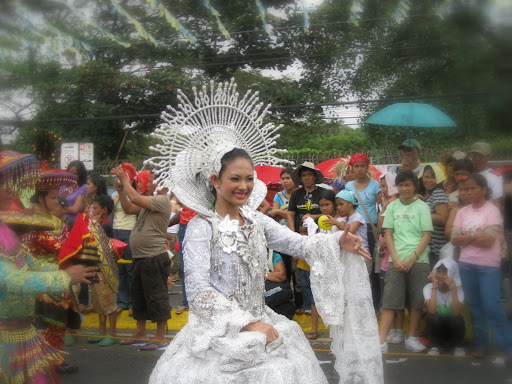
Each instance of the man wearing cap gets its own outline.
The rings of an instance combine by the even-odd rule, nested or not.
[[[392,167],[389,171],[393,173],[398,173],[399,170],[410,170],[414,172],[417,177],[423,166],[419,161],[421,153],[422,148],[420,144],[417,140],[413,139],[406,139],[398,148],[402,161],[400,166]]]
[[[319,197],[321,190],[316,184],[320,184],[324,181],[324,177],[321,171],[317,170],[312,162],[305,162],[295,169],[291,175],[292,179],[296,185],[302,185],[302,187],[293,192],[290,198],[289,205],[288,226],[292,231],[299,232],[305,217],[309,216],[316,220],[321,216],[321,211],[319,205]]]
[[[474,172],[484,176],[487,181],[490,193],[491,193],[491,199],[500,209],[502,204],[503,194],[503,181],[501,176],[493,170],[489,168],[488,164],[491,156],[491,149],[490,145],[484,142],[477,142],[472,145],[470,153],[471,153],[471,157],[474,167]]]

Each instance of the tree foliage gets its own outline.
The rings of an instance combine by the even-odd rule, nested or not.
[[[397,21],[394,16],[399,0],[366,0],[358,27],[350,22],[351,2],[326,0],[310,14],[312,24],[309,33],[302,32],[302,9],[293,0],[264,0],[264,5],[281,11],[282,17],[266,15],[267,21],[273,25],[276,39],[266,35],[255,2],[243,0],[212,1],[232,39],[227,42],[220,32],[216,20],[199,0],[161,0],[199,40],[195,47],[182,38],[161,15],[142,0],[124,0],[119,3],[160,42],[158,48],[141,38],[124,17],[112,11],[110,0],[91,2],[79,0],[74,3],[106,30],[133,44],[128,49],[106,39],[95,29],[86,25],[61,3],[23,0],[32,10],[42,13],[47,21],[61,31],[91,44],[94,48],[95,59],[78,64],[71,53],[52,61],[44,58],[33,49],[24,63],[1,62],[0,69],[3,86],[0,103],[20,91],[35,111],[34,120],[118,115],[157,114],[168,105],[177,105],[176,89],[181,88],[189,94],[192,87],[210,79],[225,80],[235,76],[242,94],[248,88],[259,90],[262,100],[274,104],[269,118],[284,125],[278,144],[292,150],[306,150],[352,152],[374,148],[393,148],[407,136],[406,129],[371,125],[355,131],[322,119],[325,113],[321,103],[359,99],[384,99],[382,102],[358,104],[364,119],[402,96],[411,101],[427,102],[447,112],[459,125],[455,130],[414,130],[412,134],[428,147],[454,146],[468,140],[495,137],[508,132],[512,59],[507,53],[510,49],[507,28],[494,26],[484,12],[488,1],[472,2],[454,1],[452,9],[442,18],[436,13],[445,0],[411,0],[409,16]],[[94,141],[98,159],[115,157],[127,125],[134,128],[120,157],[147,157],[148,134],[158,123],[158,119],[132,118],[123,120],[85,121],[78,123],[49,123],[36,128],[51,128],[66,141]],[[288,68],[292,63],[299,64],[302,77],[276,80],[263,76],[260,71],[266,69],[280,70]],[[28,150],[35,126],[27,126],[22,130],[16,147]],[[281,108],[312,103],[318,106]]]

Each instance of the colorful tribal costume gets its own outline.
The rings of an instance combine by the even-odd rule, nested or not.
[[[63,350],[65,332],[68,327],[74,329],[80,328],[80,317],[74,309],[73,302],[69,293],[45,294],[36,297],[36,310],[37,328],[45,330],[41,333],[48,342],[59,350]],[[66,225],[58,218],[48,213],[36,213],[54,223],[55,230],[31,232],[23,237],[23,241],[33,256],[42,262],[58,265],[58,254],[69,233]],[[66,171],[50,170],[42,170],[36,188],[37,193],[51,189],[59,189],[63,187],[71,188],[76,187],[76,176]]]
[[[34,297],[39,294],[64,292],[69,289],[70,278],[65,272],[57,270],[57,266],[53,264],[44,264],[32,257],[22,245],[14,233],[3,221],[7,221],[18,229],[23,228],[34,229],[38,224],[37,218],[24,216],[20,214],[4,214],[0,218],[0,382],[9,384],[58,383],[58,379],[51,365],[61,360],[60,352],[56,350],[42,338],[38,336],[33,325],[34,317]],[[29,187],[37,171],[35,156],[21,155],[11,152],[0,152],[0,177],[2,190],[15,187],[18,193],[23,187]],[[51,225],[45,225],[43,229],[52,229]]]

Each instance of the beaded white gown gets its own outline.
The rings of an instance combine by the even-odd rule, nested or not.
[[[312,266],[312,288],[319,311],[325,323],[331,325],[332,348],[337,358],[335,365],[342,383],[382,383],[382,364],[376,323],[365,264],[360,256],[339,249],[340,234],[306,237],[293,232],[258,212],[242,208],[245,225],[240,227],[237,222],[228,218],[196,216],[188,225],[184,243],[185,279],[190,309],[188,323],[176,336],[158,362],[150,378],[150,384],[223,384],[254,383],[290,384],[303,383],[327,383],[325,376],[300,326],[266,307],[264,300],[264,277],[267,270],[267,248],[303,258]],[[264,333],[243,331],[243,326],[256,320],[272,324],[279,333],[279,339],[267,345]]]

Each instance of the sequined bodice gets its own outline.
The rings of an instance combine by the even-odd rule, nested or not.
[[[267,253],[265,236],[261,227],[255,219],[250,217],[245,217],[245,224],[240,227],[236,221],[216,217],[212,219],[212,224],[215,229],[212,241],[212,253],[210,273],[212,285],[227,297],[235,299],[243,309],[249,311],[255,316],[260,316],[264,309],[264,276],[268,269],[266,258]]]

